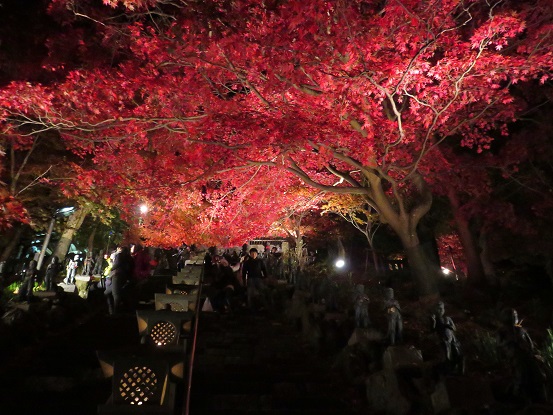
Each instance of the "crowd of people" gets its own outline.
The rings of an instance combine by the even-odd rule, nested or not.
[[[77,276],[91,276],[88,291],[102,291],[107,303],[109,314],[115,314],[119,312],[123,303],[131,304],[139,298],[141,290],[158,265],[169,267],[167,255],[151,255],[149,250],[138,244],[129,246],[122,245],[109,254],[101,252],[97,256],[76,254],[69,255],[63,264],[56,256],[50,258],[43,276],[44,287],[49,291],[56,291],[58,274],[64,273],[63,284],[75,284]],[[208,294],[209,302],[214,311],[229,312],[238,307],[248,307],[252,310],[258,310],[267,307],[265,292],[268,278],[277,280],[282,278],[282,254],[276,246],[266,248],[260,253],[256,247],[249,248],[246,243],[240,252],[227,250],[221,253],[213,247],[208,250],[204,258],[204,280],[209,282]],[[19,291],[19,300],[30,302],[33,297],[33,289],[38,279],[37,263],[32,259],[25,269]],[[172,257],[176,270],[180,271],[194,252],[196,248],[183,244]]]
[[[239,254],[237,251],[226,251],[219,255],[214,247],[209,249],[204,259],[206,279],[210,280],[209,295],[210,305],[214,311],[231,312],[238,307],[248,307],[251,311],[261,310],[267,307],[267,279],[277,280],[282,278],[282,254],[276,246],[270,247],[265,247],[264,252],[260,253],[256,247],[249,248],[246,243]]]
[[[91,254],[81,261],[81,254],[68,255],[65,261],[65,271],[63,265],[56,256],[52,256],[43,275],[43,281],[39,281],[39,274],[36,260],[31,260],[25,269],[19,289],[19,300],[29,302],[33,300],[33,292],[36,282],[44,283],[44,288],[48,291],[57,291],[57,276],[64,271],[63,283],[67,285],[74,284],[78,275],[82,275],[95,278],[90,278],[88,290],[102,290],[107,302],[109,314],[115,314],[120,310],[122,301],[126,299],[130,303],[138,294],[157,264],[156,259],[151,256],[148,251],[138,244],[130,246],[121,245],[110,254],[99,253],[95,258]]]
[[[108,311],[110,315],[120,312],[122,302],[125,301],[130,304],[134,303],[144,285],[152,274],[153,268],[157,263],[150,255],[148,251],[138,244],[130,246],[119,246],[114,253],[105,257],[106,265],[102,272],[102,278],[90,289],[102,289],[108,305]]]

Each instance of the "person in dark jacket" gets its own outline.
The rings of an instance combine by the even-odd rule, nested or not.
[[[212,284],[212,288],[214,289],[213,294],[210,299],[212,306],[215,311],[229,312],[232,311],[233,299],[235,296],[239,295],[242,288],[236,276],[227,259],[222,256],[218,261],[218,271],[215,280]]]
[[[249,258],[243,263],[242,276],[246,282],[247,290],[248,305],[253,311],[255,298],[259,298],[265,304],[264,297],[265,285],[263,281],[267,276],[267,272],[264,261],[258,257],[258,252],[256,248],[251,248],[249,252]]]
[[[145,249],[142,245],[138,244],[131,249],[131,253],[133,260],[132,282],[135,287],[132,287],[133,295],[132,303],[137,304],[142,299],[146,299],[152,288],[148,289],[149,278],[151,274],[152,265],[151,264],[151,258],[147,249]]]
[[[126,246],[118,247],[108,279],[110,281],[106,281],[106,289],[104,293],[107,299],[109,313],[114,314],[119,311],[125,287],[129,284],[132,276],[133,266],[133,259],[130,253],[130,249]]]
[[[137,245],[135,245],[132,253],[133,261],[133,279],[138,283],[143,282],[149,278],[151,273],[151,259],[148,250],[138,243]]]

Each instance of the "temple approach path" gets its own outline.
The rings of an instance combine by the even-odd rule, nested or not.
[[[358,393],[350,389],[332,369],[333,358],[319,355],[307,346],[297,328],[285,320],[283,315],[270,316],[266,313],[253,315],[245,308],[233,314],[201,313],[191,392],[190,415],[261,414],[347,415],[366,412],[358,408]],[[111,380],[104,379],[96,355],[96,351],[117,349],[138,344],[139,340],[135,313],[130,311],[116,316],[107,316],[104,304],[100,304],[74,325],[58,332],[50,334],[39,344],[32,344],[6,359],[0,370],[0,415],[63,414],[93,415],[97,413],[97,406],[107,400],[111,391]]]
[[[320,356],[307,346],[298,330],[279,316],[270,318],[266,315],[254,315],[244,311],[233,314],[203,313],[200,318],[199,333],[193,379],[190,413],[221,415],[234,414],[301,415],[344,415],[367,412],[356,407],[356,393],[348,388],[340,377],[332,369],[333,358]]]

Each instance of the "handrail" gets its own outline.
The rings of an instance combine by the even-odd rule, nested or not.
[[[192,378],[194,362],[196,346],[196,342],[199,323],[199,318],[201,298],[202,286],[205,268],[202,268],[202,271],[199,283],[198,285],[199,289],[197,294],[198,296],[196,303],[195,317],[195,321],[193,333],[192,338],[192,344],[190,352],[188,368],[188,376],[186,384],[186,396],[183,408],[182,415],[189,415],[190,400],[191,396]]]

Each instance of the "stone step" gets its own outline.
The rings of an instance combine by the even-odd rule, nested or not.
[[[220,315],[212,313],[200,317],[199,331],[192,385],[191,413],[207,413],[219,415],[231,414],[263,414],[272,415],[289,414],[346,415],[352,413],[342,391],[341,382],[330,370],[332,361],[316,356],[306,345],[297,329],[290,324],[263,316],[241,315]]]
[[[193,407],[197,411],[207,411],[234,410],[238,412],[243,411],[263,411],[274,410],[317,411],[329,410],[347,413],[347,409],[344,411],[345,404],[336,398],[323,397],[319,395],[315,396],[303,396],[298,391],[290,395],[274,394],[254,394],[236,393],[214,394],[206,394],[203,405]],[[196,402],[202,396],[194,396],[192,403]],[[282,389],[286,389],[290,392],[287,387]]]
[[[234,372],[208,372],[194,373],[194,387],[201,391],[204,390],[211,390],[219,392],[240,391],[256,392],[261,391],[272,391],[287,390],[300,391],[304,396],[311,395],[331,396],[336,393],[336,382],[329,382],[319,381],[315,379],[307,372],[297,373],[282,372],[269,374],[258,374],[255,376],[250,376]]]
[[[332,385],[336,383],[336,379],[331,375],[318,370],[290,365],[261,367],[257,365],[247,364],[203,365],[197,361],[195,363],[194,376],[198,375],[199,379],[206,379],[211,383],[237,381],[253,381],[280,382],[284,380],[288,380],[292,382],[301,383],[328,384]]]
[[[215,409],[208,410],[210,415],[355,415],[355,413],[350,411],[345,411],[342,409],[331,409],[327,408],[323,409],[310,409],[272,408],[262,409],[258,408],[248,409],[241,408],[239,409],[233,408]],[[190,412],[202,414],[203,412],[192,407]]]

